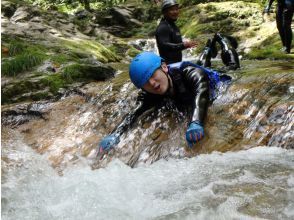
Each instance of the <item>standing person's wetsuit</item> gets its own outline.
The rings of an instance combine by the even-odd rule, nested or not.
[[[175,22],[166,18],[162,18],[162,19],[156,30],[156,40],[160,56],[165,60],[167,61],[167,64],[178,62],[182,61],[182,52],[185,48],[180,31],[176,25]]]
[[[277,28],[279,32],[279,33],[283,46],[282,50],[287,53],[290,53],[291,49],[292,37],[292,33],[291,24],[293,16],[294,8],[294,0],[277,0],[276,19]],[[271,7],[274,0],[268,0],[268,4],[264,10],[265,13],[269,13]]]
[[[155,54],[150,52],[143,52],[135,57],[131,63],[130,68],[130,76],[131,80],[136,87],[142,89],[140,94],[137,99],[138,105],[136,109],[127,115],[119,125],[107,136],[99,143],[98,150],[100,156],[115,146],[119,141],[120,137],[135,121],[135,120],[147,110],[153,107],[160,107],[166,104],[168,100],[174,101],[179,110],[183,110],[187,109],[191,114],[189,119],[190,123],[186,132],[186,139],[189,147],[201,140],[204,136],[204,121],[206,117],[208,107],[210,100],[214,99],[215,95],[214,91],[222,79],[216,71],[210,70],[189,62],[181,62],[172,64],[168,66],[164,63],[163,59]]]
[[[183,42],[181,34],[179,29],[175,23],[178,18],[179,14],[179,7],[178,3],[174,0],[163,0],[161,8],[162,9],[163,17],[160,22],[156,30],[155,36],[160,56],[164,59],[167,64],[178,62],[182,61],[182,50],[196,46],[196,43],[192,41],[187,41]]]

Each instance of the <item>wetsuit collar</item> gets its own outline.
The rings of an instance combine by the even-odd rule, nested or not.
[[[175,20],[167,17],[163,17],[163,19],[169,23],[175,23],[177,19]]]

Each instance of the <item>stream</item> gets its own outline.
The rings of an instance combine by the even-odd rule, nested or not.
[[[185,134],[187,119],[182,113],[168,107],[144,114],[129,131],[122,135],[121,140],[117,147],[100,161],[95,156],[97,143],[114,128],[135,105],[137,91],[128,79],[127,64],[111,64],[120,70],[112,80],[105,82],[93,82],[76,89],[56,102],[45,101],[34,103],[23,103],[18,105],[2,106],[2,111],[7,112],[2,119],[2,156],[1,160],[2,170],[2,219],[37,219],[77,219],[241,219],[294,219],[294,68],[294,64],[286,61],[252,61],[241,60],[241,69],[228,73],[233,79],[231,85],[222,87],[218,97],[209,108],[205,129],[206,138],[191,150],[186,147]],[[17,116],[7,113],[21,111]],[[221,64],[215,59],[216,67]]]

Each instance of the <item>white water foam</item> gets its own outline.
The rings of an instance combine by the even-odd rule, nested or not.
[[[54,170],[48,165],[45,158],[35,153],[28,147],[20,143],[10,143],[16,146],[3,153],[20,166],[8,166],[2,181],[2,219],[72,219],[211,219],[293,219],[294,189],[294,151],[267,147],[259,147],[240,152],[214,153],[207,155],[200,155],[194,158],[177,160],[161,160],[149,166],[145,165],[132,169],[116,159],[104,169],[92,170],[88,167],[75,166],[68,168],[63,176],[58,176]]]

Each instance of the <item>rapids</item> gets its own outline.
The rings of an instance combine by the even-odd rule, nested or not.
[[[142,116],[129,131],[122,135],[119,145],[100,161],[95,158],[96,147],[99,140],[109,133],[124,116],[134,108],[137,91],[128,79],[127,64],[113,64],[119,71],[112,80],[105,82],[94,82],[73,90],[59,100],[52,102],[23,103],[20,105],[2,106],[2,215],[2,219],[168,219],[294,219],[294,213],[294,82],[294,64],[283,61],[241,61],[242,69],[227,73],[233,77],[231,85],[222,87],[217,98],[209,108],[208,117],[205,127],[206,138],[191,150],[186,148],[184,136],[187,121],[186,116],[173,108],[172,104],[155,112],[149,111]]]

